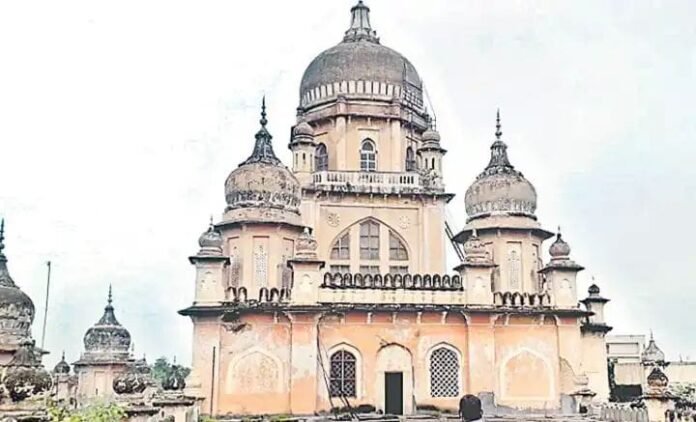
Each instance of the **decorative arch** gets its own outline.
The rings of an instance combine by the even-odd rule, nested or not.
[[[366,138],[361,142],[360,153],[360,167],[361,171],[369,172],[373,172],[377,171],[377,149],[376,144],[371,138]]]
[[[530,348],[523,347],[505,357],[501,362],[499,376],[499,388],[502,399],[516,400],[552,401],[556,390],[554,379],[555,375],[551,364],[546,356]],[[530,378],[537,381],[533,383],[529,383]]]
[[[446,342],[442,342],[431,347],[426,355],[426,365],[429,383],[430,397],[439,398],[458,398],[463,390],[462,381],[462,355],[458,348]]]
[[[328,387],[329,394],[333,397],[339,397],[341,392],[345,393],[346,397],[358,399],[362,398],[362,367],[363,363],[362,356],[359,350],[346,342],[342,342],[333,346],[327,351],[328,375],[329,386]],[[351,368],[351,356],[353,358]]]
[[[315,150],[315,171],[328,171],[328,151],[326,146],[324,143],[320,143]]]
[[[402,372],[403,376],[403,414],[410,414],[416,409],[413,409],[414,397],[413,384],[414,386],[413,359],[413,354],[408,348],[401,344],[395,343],[390,343],[378,349],[376,360],[376,377],[377,405],[378,409],[384,410],[385,400],[384,394],[385,390],[385,373],[390,372]]]
[[[276,393],[282,391],[283,379],[283,366],[281,361],[274,355],[266,350],[256,346],[243,352],[232,359],[228,365],[228,368],[225,385],[225,389],[228,394],[240,393],[251,394]]]

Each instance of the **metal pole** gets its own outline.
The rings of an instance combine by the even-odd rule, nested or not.
[[[215,372],[215,366],[216,352],[216,348],[217,347],[213,346],[212,353],[212,357],[211,378],[210,403],[210,416],[213,417],[213,399],[214,394]]]
[[[51,267],[51,261],[47,261],[47,274],[46,295],[44,313],[44,317],[43,324],[41,342],[41,349],[44,349],[47,320],[47,315],[49,300],[50,287]]]

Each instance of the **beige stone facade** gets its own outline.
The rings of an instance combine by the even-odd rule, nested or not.
[[[570,259],[570,248],[558,232],[550,247],[544,243],[555,234],[543,228],[536,218],[537,194],[533,186],[509,161],[499,115],[489,163],[469,187],[444,182],[442,170],[446,162],[442,139],[424,105],[423,83],[414,66],[397,52],[381,44],[369,22],[369,9],[361,1],[351,9],[351,23],[342,42],[315,57],[302,78],[297,119],[289,145],[293,158],[289,169],[275,155],[264,104],[253,153],[226,179],[226,211],[199,239],[200,251],[189,259],[196,269],[193,305],[179,312],[193,321],[193,362],[185,393],[202,399],[202,412],[213,415],[310,414],[337,409],[371,409],[385,413],[412,414],[425,409],[456,409],[460,397],[468,392],[480,395],[488,413],[544,412],[573,413],[584,396],[606,401],[609,394],[605,334],[610,330],[603,318],[604,299],[595,284],[580,303],[575,276],[584,268]],[[446,204],[466,189],[467,225],[454,235],[445,218]],[[453,270],[447,268],[445,255],[453,246],[462,260]],[[550,260],[543,259],[548,247]]]

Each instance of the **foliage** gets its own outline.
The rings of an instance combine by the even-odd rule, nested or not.
[[[696,383],[675,383],[670,386],[670,390],[673,394],[677,396],[680,402],[692,404],[696,404]]]
[[[95,404],[79,409],[72,409],[62,406],[50,406],[48,410],[51,422],[120,422],[125,419],[126,414],[123,408],[115,404]]]
[[[151,371],[153,377],[160,385],[165,386],[172,383],[172,379],[180,379],[182,380],[186,378],[190,372],[190,369],[176,364],[177,363],[171,364],[166,357],[161,357],[156,360],[152,366]]]

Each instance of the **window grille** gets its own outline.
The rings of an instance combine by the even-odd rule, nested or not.
[[[344,274],[349,273],[350,271],[350,266],[348,265],[330,265],[329,270],[331,274],[339,273]]]
[[[267,278],[267,274],[268,256],[262,246],[259,246],[258,250],[254,254],[256,281],[259,287],[267,287],[268,283]]]
[[[379,260],[379,235],[380,225],[372,221],[367,221],[360,224],[360,259],[375,260]]]
[[[376,275],[380,273],[380,267],[377,265],[361,265],[360,268],[360,272],[361,274],[365,274]]]
[[[509,263],[509,267],[510,275],[509,273],[510,287],[512,289],[518,289],[520,286],[520,272],[521,268],[520,261],[520,256],[516,250],[510,251],[508,259]]]
[[[390,260],[408,260],[408,254],[405,245],[401,241],[394,233],[390,231],[389,236]]]
[[[393,275],[399,274],[404,275],[408,274],[408,266],[390,266],[389,269],[389,273]]]
[[[371,139],[367,139],[362,142],[360,153],[360,161],[361,171],[372,172],[376,171],[376,149],[375,145]]]
[[[334,353],[330,358],[330,393],[331,397],[356,397],[356,360],[353,354],[345,350],[341,350]]]
[[[350,259],[350,238],[349,233],[347,233],[340,237],[334,244],[331,251],[331,259]]]
[[[459,389],[459,363],[457,354],[453,351],[444,347],[440,347],[432,352],[430,359],[430,389],[431,397],[458,397],[460,392]]]

